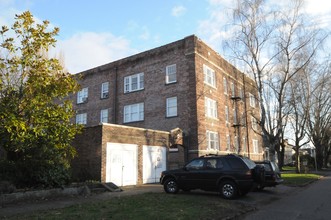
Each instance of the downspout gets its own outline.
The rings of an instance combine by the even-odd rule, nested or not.
[[[245,79],[245,75],[243,72],[243,81],[244,97],[244,107],[245,115],[246,131],[246,142],[247,148],[248,158],[250,158],[250,146],[249,141],[250,143],[249,137],[248,120],[247,115],[247,111],[246,94]]]
[[[117,101],[118,97],[117,92],[117,83],[118,71],[118,67],[115,67],[115,77],[113,95],[114,93],[113,98],[113,123],[116,124],[117,124]]]

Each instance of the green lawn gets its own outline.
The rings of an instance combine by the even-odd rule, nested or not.
[[[306,174],[288,173],[282,173],[282,177],[284,180],[284,185],[293,186],[303,186],[311,182],[320,178],[321,177],[320,175],[312,174]]]
[[[118,219],[122,220],[129,219],[141,220],[150,219],[215,219],[228,217],[252,209],[252,207],[234,201],[224,200],[216,193],[180,193],[176,195],[171,195],[164,193],[150,193],[138,195],[113,198],[106,201],[95,203],[90,203],[82,205],[77,205],[62,209],[48,211],[35,213],[31,215],[17,216],[8,219],[77,219],[81,220],[86,219]]]
[[[296,168],[293,166],[283,166],[282,169],[284,171],[295,171]]]

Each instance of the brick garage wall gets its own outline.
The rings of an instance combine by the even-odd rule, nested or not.
[[[89,127],[85,128],[81,134],[77,135],[72,145],[77,149],[77,155],[71,163],[72,167],[72,177],[74,181],[101,180],[101,174],[100,172],[101,168],[101,158],[102,130],[102,126],[98,126],[94,127]]]
[[[107,143],[138,144],[138,184],[142,184],[143,174],[143,145],[167,147],[167,161],[168,167],[177,167],[182,165],[184,160],[184,151],[183,147],[179,147],[177,152],[173,152],[169,153],[169,148],[171,140],[173,139],[170,132],[161,131],[139,128],[119,125],[111,124],[101,124],[103,125],[85,128],[82,134],[76,137],[74,144],[77,150],[77,157],[72,161],[73,174],[73,178],[80,181],[91,180],[95,180],[105,182],[106,180]]]

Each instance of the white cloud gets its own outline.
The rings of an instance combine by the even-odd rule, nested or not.
[[[184,15],[187,9],[183,6],[176,6],[172,8],[172,14],[174,17],[178,17],[183,15],[183,13]]]
[[[208,44],[217,51],[221,51],[222,47],[221,46],[222,40],[227,39],[230,34],[233,28],[229,23],[229,17],[230,9],[234,7],[235,3],[233,0],[209,0],[209,10],[208,8],[209,17],[208,19],[200,21],[197,31],[198,35]]]
[[[64,64],[70,73],[75,73],[83,71],[97,66],[102,65],[127,56],[137,52],[130,47],[130,42],[122,37],[117,37],[109,33],[101,33],[87,32],[73,35],[71,38],[64,40],[59,41],[57,45],[56,52],[64,55],[65,64]]]

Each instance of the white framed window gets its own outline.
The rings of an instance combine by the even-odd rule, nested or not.
[[[166,113],[167,117],[172,117],[177,116],[177,97],[170,97],[172,98],[167,98],[166,103]]]
[[[220,150],[219,149],[219,137],[217,132],[209,131],[206,132],[207,140],[207,145],[208,149]]]
[[[235,86],[233,82],[231,82],[231,96],[234,97],[235,97]]]
[[[109,96],[109,82],[104,82],[103,84],[102,82],[101,89],[101,99],[108,98]]]
[[[135,104],[129,105],[124,106],[124,123],[139,121],[143,121],[144,119],[144,103],[139,103]]]
[[[209,67],[205,65],[203,65],[204,78],[204,82],[208,85],[213,87],[216,88],[216,84],[215,71]]]
[[[88,88],[84,88],[78,92],[77,95],[77,104],[83,103],[87,102],[88,98]]]
[[[176,64],[171,65],[167,66],[166,67],[166,84],[173,83],[175,83],[177,81],[176,76]]]
[[[108,123],[108,111],[110,110],[106,109],[104,109],[100,111],[100,122],[103,123]]]
[[[257,121],[255,117],[251,116],[251,120],[252,128],[255,130],[257,130]]]
[[[241,125],[246,126],[246,117],[245,112],[242,112],[240,120]]]
[[[239,147],[239,140],[238,136],[235,136],[234,138],[235,152],[238,153]]]
[[[237,117],[237,110],[235,109],[233,109],[233,124],[236,125],[238,124]]]
[[[230,124],[229,123],[229,111],[228,106],[225,106],[225,117],[226,125]]]
[[[226,137],[226,145],[227,149],[225,150],[230,151],[231,149],[231,142],[230,135],[227,134]]]
[[[224,94],[228,94],[228,88],[227,84],[227,80],[224,76],[223,81]]]
[[[239,96],[242,100],[244,98],[243,89],[241,88],[239,88]]]
[[[253,107],[257,106],[256,105],[255,100],[255,96],[253,94],[249,93],[250,106]]]
[[[139,73],[137,74],[133,74],[135,75],[128,76],[124,78],[124,93],[126,93],[140,90],[144,89],[144,73]]]
[[[79,124],[86,125],[87,121],[87,114],[85,113],[81,113],[83,114],[77,114],[76,117],[76,124]]]
[[[253,140],[253,153],[257,154],[258,152],[259,154],[259,149],[258,140],[254,139]]]
[[[217,103],[216,101],[209,98],[205,97],[205,113],[207,117],[216,118],[217,118]]]
[[[243,148],[243,152],[247,152],[247,144],[246,137],[243,137],[243,143],[242,144]]]

